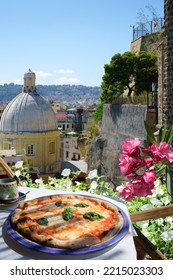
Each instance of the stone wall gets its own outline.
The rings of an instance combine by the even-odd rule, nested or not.
[[[164,45],[164,28],[162,31],[162,34],[159,46],[158,47],[158,127],[161,127],[163,124],[163,95],[164,87],[163,83],[164,79]]]
[[[163,85],[163,122],[164,124],[173,125],[173,1],[171,0],[165,0],[164,3],[164,13],[165,23],[164,27],[165,31],[164,36],[164,69],[163,80],[164,78]]]
[[[159,32],[155,32],[157,33],[154,33],[139,37],[139,38],[133,41],[132,40],[131,47],[131,52],[136,53],[136,54],[140,51],[146,51],[155,54],[156,56],[158,52],[158,48],[157,50],[160,41],[161,33]]]
[[[144,122],[147,118],[147,106],[143,105],[112,105],[106,104],[104,106],[103,119],[100,134],[95,140],[92,144],[89,159],[89,169],[97,168],[99,175],[104,175],[108,182],[109,182],[114,186],[121,184],[124,179],[121,174],[119,167],[119,156],[121,152],[121,145],[124,140],[128,138],[133,138],[138,137],[143,143],[146,139],[146,132],[144,126]]]

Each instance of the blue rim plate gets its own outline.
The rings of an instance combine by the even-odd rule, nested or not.
[[[117,208],[120,212],[124,220],[122,229],[114,236],[110,239],[100,244],[99,244],[85,248],[75,249],[66,249],[54,248],[42,245],[32,241],[24,237],[20,234],[14,229],[13,228],[11,224],[11,217],[12,213],[10,214],[5,222],[5,226],[8,234],[11,238],[20,244],[29,249],[39,251],[37,252],[45,253],[53,255],[78,255],[92,253],[110,248],[110,247],[115,246],[123,239],[128,232],[130,226],[130,222],[127,216],[124,212],[120,207],[116,205],[116,201],[114,201],[113,198],[111,203],[110,200],[106,200],[99,197],[83,195],[83,193],[82,196],[90,197],[96,199],[102,200],[111,204],[112,204],[117,207]]]

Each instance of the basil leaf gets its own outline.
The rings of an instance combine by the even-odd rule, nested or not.
[[[35,221],[40,225],[44,225],[42,226],[47,225],[48,225],[48,219],[46,218],[41,218]]]
[[[63,215],[63,219],[67,221],[73,218],[75,216],[73,214],[69,213],[64,213]]]
[[[98,220],[103,218],[104,217],[99,214],[95,212],[88,212],[84,214],[83,213],[83,217],[87,219],[94,220]]]
[[[58,207],[62,205],[62,201],[58,201],[54,204]]]
[[[64,209],[63,218],[64,220],[68,221],[68,220],[73,218],[74,216],[71,212],[75,209],[73,208],[67,207]]]
[[[90,206],[84,203],[78,203],[73,206],[78,207],[87,207]]]

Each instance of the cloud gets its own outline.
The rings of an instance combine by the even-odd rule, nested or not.
[[[60,85],[65,84],[82,84],[82,81],[77,78],[73,77],[61,77],[55,80],[56,85],[57,84],[62,84]]]
[[[71,69],[60,69],[56,71],[59,76],[61,77],[58,77],[55,81],[56,84],[60,84],[61,85],[66,84],[75,85],[79,85],[80,83],[80,86],[83,82],[79,79],[75,77],[74,78],[75,71]]]
[[[19,78],[15,80],[14,83],[15,84],[22,85],[23,84],[23,80],[20,78],[19,80]]]
[[[47,72],[45,72],[41,70],[39,71],[35,71],[36,77],[40,78],[41,77],[47,77],[45,78],[49,77],[52,77],[52,74]]]
[[[73,74],[76,72],[74,70],[68,69],[60,69],[56,72],[59,74],[64,74],[62,75],[67,74]]]

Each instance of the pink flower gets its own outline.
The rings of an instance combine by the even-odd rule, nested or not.
[[[154,186],[154,184],[152,185],[147,184],[143,179],[142,176],[139,180],[132,183],[126,183],[125,187],[119,191],[119,197],[127,201],[131,201],[135,196],[142,197],[144,197],[152,194],[152,190]]]
[[[140,144],[140,140],[137,138],[136,137],[133,141],[133,139],[129,139],[125,140],[122,144],[122,151],[123,153],[128,155],[129,156],[133,156],[140,153],[139,146]]]
[[[143,176],[145,183],[150,184],[148,185],[153,185],[156,179],[156,173],[153,169],[152,171],[145,171]]]
[[[134,197],[134,195],[133,184],[131,183],[127,183],[125,187],[119,191],[119,197],[120,197],[125,200],[127,201],[131,201]]]
[[[150,154],[151,152],[151,147],[147,147],[149,148],[143,148],[142,151],[144,154]]]
[[[143,197],[148,196],[146,195],[151,195],[152,193],[152,191],[150,191],[154,188],[154,184],[152,185],[147,184],[143,179],[142,177],[141,180],[133,183],[133,186],[134,196]]]
[[[158,146],[156,144],[152,144],[150,148],[141,149],[139,146],[141,141],[137,138],[133,139],[135,140],[128,139],[122,143],[122,153],[119,158],[120,162],[119,166],[122,174],[132,181],[127,183],[126,183],[125,187],[119,191],[119,196],[128,201],[133,199],[135,196],[144,197],[152,194],[152,190],[154,187],[154,183],[157,178],[156,173],[158,169],[159,165],[163,164],[163,167],[165,167],[166,163],[173,162],[173,147],[165,142],[161,142]],[[147,158],[143,157],[147,154]],[[157,167],[155,172],[154,167]],[[139,153],[142,152],[142,154]]]
[[[153,158],[146,158],[148,159],[144,159],[144,162],[147,169],[148,167],[148,169],[152,166],[153,162]]]
[[[133,173],[141,166],[141,162],[138,158],[134,157],[129,157],[129,156],[125,154],[121,154],[119,158],[120,162],[119,167],[120,165],[120,169],[123,175],[125,176],[129,175]]]
[[[170,162],[173,162],[173,147],[165,142],[160,142],[160,145],[158,146],[154,144],[151,146],[151,150],[154,156],[154,161],[156,162],[166,160]]]

